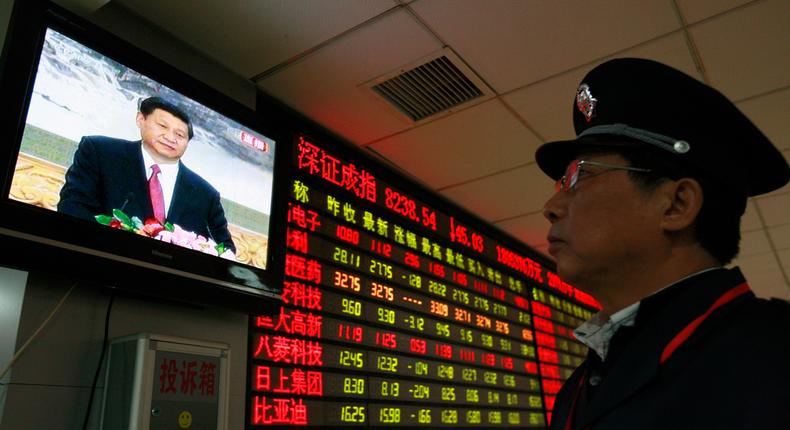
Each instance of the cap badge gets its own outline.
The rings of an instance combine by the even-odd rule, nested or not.
[[[593,97],[587,84],[582,83],[577,90],[576,101],[577,108],[585,117],[588,123],[590,122],[595,113],[597,103],[597,99]]]

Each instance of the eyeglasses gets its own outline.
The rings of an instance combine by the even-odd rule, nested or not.
[[[583,168],[587,166],[591,166],[603,168],[611,170],[622,170],[647,173],[652,171],[649,169],[635,167],[614,165],[586,160],[576,160],[568,166],[564,175],[555,182],[555,192],[562,190],[568,191],[573,190],[582,176],[582,172],[589,172]]]

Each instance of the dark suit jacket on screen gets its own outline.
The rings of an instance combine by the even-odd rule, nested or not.
[[[57,211],[93,221],[98,214],[111,214],[113,209],[122,209],[129,217],[136,216],[143,220],[153,217],[153,209],[150,201],[145,167],[141,151],[141,141],[130,141],[100,136],[85,136],[80,142],[72,164],[67,171],[65,184],[60,193]],[[184,229],[213,239],[235,250],[220,201],[220,193],[206,181],[179,161],[179,170],[170,207],[167,213],[167,221],[178,225]]]

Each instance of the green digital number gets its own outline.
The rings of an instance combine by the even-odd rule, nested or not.
[[[380,262],[376,260],[372,260],[369,268],[370,272],[379,276],[385,277],[391,280],[393,275],[392,270],[392,266],[385,263]]]
[[[458,411],[453,409],[447,409],[442,411],[441,416],[441,422],[444,424],[458,424]]]
[[[383,356],[377,356],[377,369],[381,371],[393,372],[393,373],[397,372],[398,359],[397,357]]]
[[[409,285],[414,288],[420,289],[421,287],[421,278],[419,275],[413,274],[409,274]]]
[[[346,298],[342,298],[341,304],[342,306],[342,312],[353,316],[357,316],[357,317],[361,316],[362,310],[362,306],[361,302],[352,299]]]
[[[429,409],[422,409],[418,410],[418,422],[421,424],[430,424],[431,422],[431,410]]]
[[[425,322],[423,317],[416,317],[413,315],[409,315],[406,321],[410,329],[415,330],[421,331],[421,333],[424,329],[424,324]]]
[[[469,369],[467,368],[462,370],[462,379],[465,381],[477,381],[477,370],[475,369]]]
[[[341,350],[339,357],[339,364],[348,367],[363,368],[363,352],[354,352],[346,350]]]
[[[384,397],[399,397],[399,382],[392,382],[382,381],[381,386],[381,395]]]
[[[377,320],[384,323],[391,324],[395,324],[395,311],[390,309],[378,307],[377,310]]]
[[[430,399],[430,387],[426,385],[418,384],[414,384],[411,390],[413,398],[418,399]]]
[[[347,394],[364,394],[364,379],[360,378],[346,377],[343,384],[343,392]]]
[[[400,423],[400,408],[386,407],[380,409],[379,414],[379,421],[383,423],[392,423],[390,424]]]
[[[453,379],[454,377],[454,366],[450,365],[440,364],[437,368],[437,374],[439,378],[446,379]]]
[[[435,294],[440,295],[443,297],[447,296],[446,295],[446,291],[447,287],[444,285],[440,283],[436,282],[432,280],[429,280],[429,292]]]
[[[341,407],[341,421],[345,422],[356,423],[365,423],[365,407],[363,406],[346,405]]]
[[[469,295],[467,292],[455,289],[453,291],[453,300],[464,304],[469,304]],[[486,309],[484,310],[488,310],[487,303],[487,299],[486,301]],[[474,299],[479,299],[479,296]]]

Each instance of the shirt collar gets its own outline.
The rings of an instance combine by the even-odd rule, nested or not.
[[[593,317],[586,321],[573,331],[575,337],[582,343],[597,353],[603,361],[607,355],[609,343],[615,332],[622,326],[634,326],[635,320],[641,302],[636,302],[616,312],[610,316],[603,312],[596,313]]]
[[[610,342],[615,333],[620,327],[625,326],[629,327],[635,325],[637,314],[642,300],[640,300],[616,312],[610,316],[603,312],[596,313],[593,317],[586,321],[573,331],[575,337],[582,343],[596,352],[601,359],[605,360]],[[720,266],[716,266],[699,271],[678,280],[652,293],[648,297],[652,296],[670,287],[693,277],[721,268]]]
[[[144,166],[146,171],[146,177],[150,179],[151,173],[151,169],[150,169],[153,164],[158,164],[162,173],[162,174],[170,176],[178,173],[180,162],[172,163],[157,163],[145,148],[144,143],[141,143],[141,150],[144,162]]]

